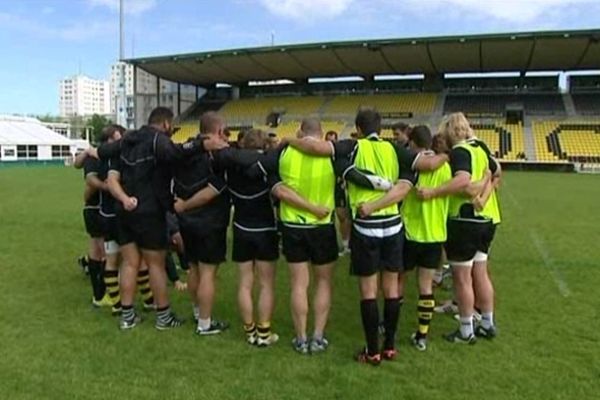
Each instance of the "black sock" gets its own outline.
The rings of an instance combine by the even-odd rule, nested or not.
[[[104,292],[102,276],[102,262],[98,260],[89,259],[89,263],[88,268],[93,294],[94,299],[100,301],[104,295]]]
[[[180,268],[187,271],[189,268],[188,262],[186,258],[184,253],[177,253],[179,262]]]
[[[384,322],[385,332],[384,349],[395,349],[395,340],[398,323],[400,312],[401,302],[401,298],[386,298],[384,302]]]
[[[361,307],[361,312],[363,327],[367,344],[367,351],[369,355],[379,354],[379,346],[378,333],[379,317],[377,301],[374,299],[366,299],[361,301],[360,305]]]

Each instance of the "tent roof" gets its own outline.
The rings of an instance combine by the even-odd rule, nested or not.
[[[46,127],[37,119],[24,117],[0,116],[0,145],[71,145],[72,141]]]

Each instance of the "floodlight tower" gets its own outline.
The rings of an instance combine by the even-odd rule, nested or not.
[[[119,58],[118,62],[119,74],[119,80],[117,85],[116,102],[116,122],[121,125],[128,128],[126,97],[126,80],[125,76],[126,72],[126,64],[122,61],[124,58],[124,0],[120,0],[119,7]]]

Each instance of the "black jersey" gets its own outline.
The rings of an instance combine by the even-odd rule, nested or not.
[[[179,215],[180,225],[193,225],[206,230],[219,229],[227,226],[229,222],[230,204],[229,194],[227,194],[224,173],[215,171],[212,164],[212,157],[210,153],[202,152],[193,155],[179,162],[173,166],[173,191],[176,196],[184,200],[191,198],[197,192],[207,187],[212,187],[219,195],[207,204],[198,208]]]
[[[264,176],[255,174],[248,166],[261,158],[263,153],[257,150],[248,150],[226,149],[215,154],[216,168],[226,170],[228,188],[234,205],[234,213],[233,224],[240,229],[252,232],[275,230],[276,224],[270,192],[270,186]]]
[[[101,161],[91,157],[86,157],[83,163],[84,179],[87,179],[88,176],[95,176],[102,180],[101,173]],[[85,204],[84,208],[89,209],[100,209],[100,190],[95,190],[91,196],[85,200]]]
[[[115,217],[116,214],[115,205],[116,200],[114,198],[108,190],[104,191],[100,191],[100,213],[103,217],[108,218]],[[109,159],[110,160],[101,160],[101,172],[100,176],[102,180],[106,180],[108,176],[108,171],[114,168],[112,165],[114,161]]]
[[[166,134],[150,126],[144,126],[137,131],[129,132],[122,140],[100,146],[97,151],[101,159],[114,159],[118,156],[118,166],[110,166],[119,172],[122,187],[128,195],[137,198],[138,204],[132,214],[148,214],[163,213],[172,209],[173,201],[171,190],[171,165],[193,154],[201,153],[202,146],[201,141],[194,141],[184,145],[175,145]],[[117,202],[117,211],[123,211],[121,205]]]

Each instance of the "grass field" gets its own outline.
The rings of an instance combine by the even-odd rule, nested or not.
[[[26,167],[0,170],[0,399],[262,399],[392,399],[591,399],[600,397],[600,323],[598,319],[600,276],[600,177],[549,173],[507,173],[501,195],[504,221],[494,243],[492,269],[497,292],[497,320],[501,335],[493,342],[481,341],[472,347],[445,344],[440,336],[456,326],[449,315],[433,319],[429,352],[420,353],[408,346],[408,337],[416,327],[414,278],[402,314],[398,341],[400,352],[398,360],[375,368],[354,363],[350,356],[363,344],[355,280],[348,276],[348,258],[338,262],[333,306],[328,333],[331,343],[328,353],[308,358],[295,354],[289,345],[292,333],[287,290],[288,274],[284,261],[279,263],[277,289],[278,297],[274,327],[282,339],[273,349],[255,349],[245,344],[235,303],[237,272],[230,262],[221,268],[216,316],[232,321],[232,329],[218,337],[194,337],[192,324],[168,333],[155,331],[152,317],[132,332],[119,332],[116,321],[107,311],[91,309],[89,283],[74,262],[84,250],[86,241],[81,216],[82,178],[79,172],[61,167]],[[172,292],[174,309],[184,316],[192,315],[185,295]],[[449,294],[438,292],[438,300]]]

